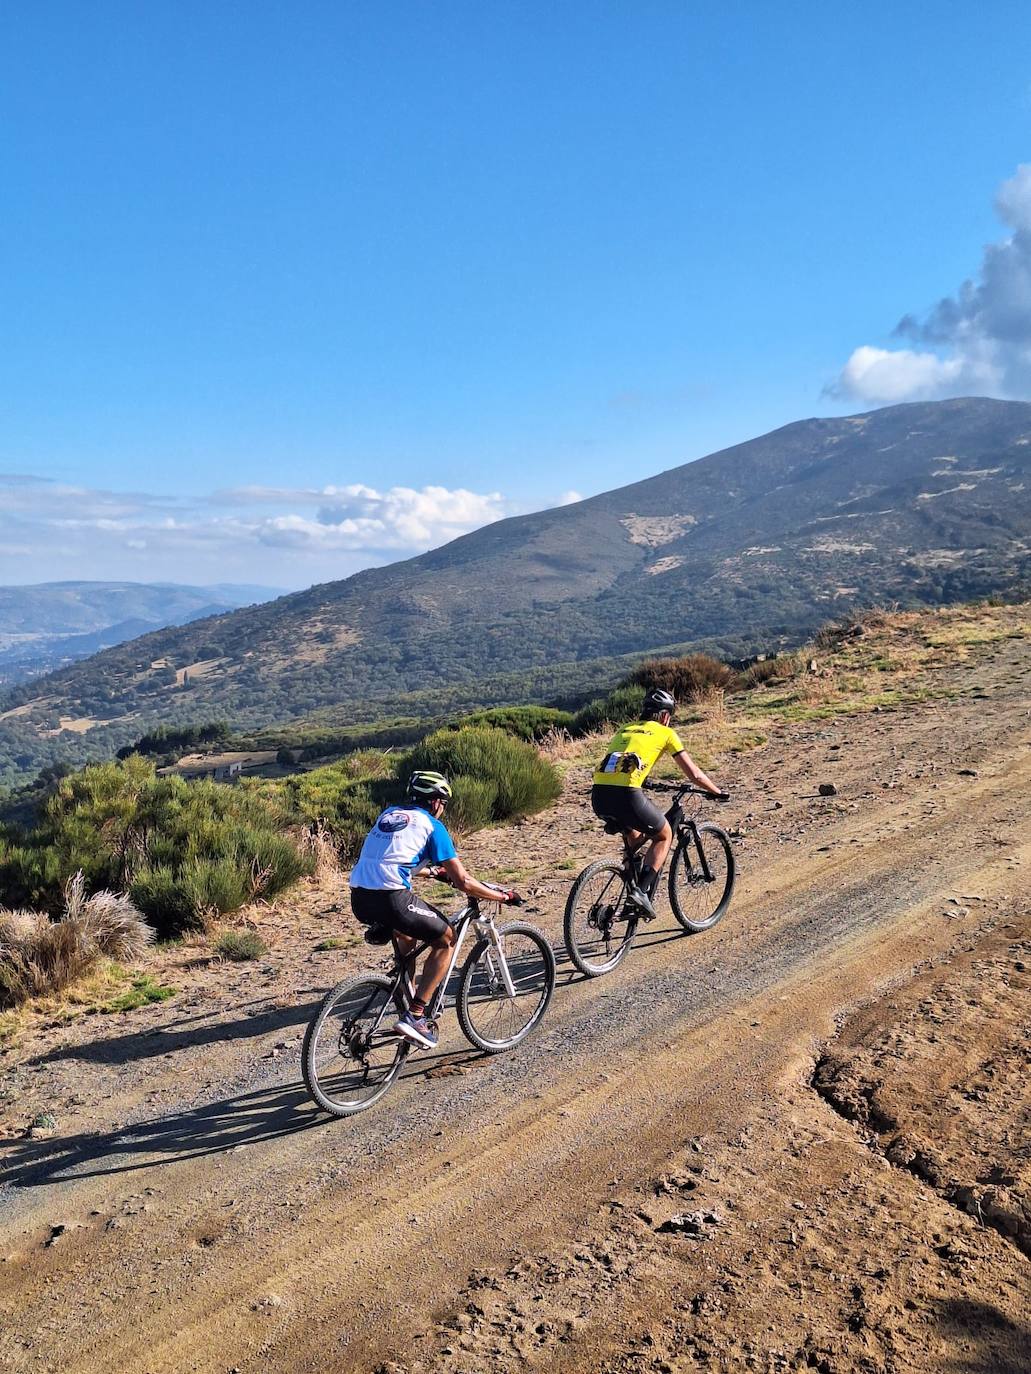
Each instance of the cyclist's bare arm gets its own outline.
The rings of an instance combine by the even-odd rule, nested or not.
[[[702,788],[714,796],[724,796],[723,790],[706,775],[693,761],[686,750],[673,754],[673,759],[684,775],[695,785]]]
[[[458,857],[445,861],[440,867],[441,875],[446,882],[468,896],[494,902],[499,900],[498,889],[487,886],[476,879],[465,870]],[[517,894],[511,893],[512,898]]]

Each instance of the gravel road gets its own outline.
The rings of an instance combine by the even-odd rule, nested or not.
[[[799,727],[780,741],[775,767],[769,750],[736,761],[731,782],[752,820],[742,822],[740,882],[729,914],[711,933],[685,938],[667,915],[643,931],[630,956],[610,978],[581,981],[562,957],[557,994],[542,1029],[514,1054],[488,1059],[470,1050],[450,1017],[437,1052],[410,1057],[402,1079],[379,1106],[358,1119],[327,1122],[306,1098],[297,1073],[296,1037],[314,998],[297,998],[263,1035],[287,1037],[288,1050],[257,1061],[240,1025],[191,1047],[181,1090],[190,1107],[148,1115],[143,1096],[130,1124],[13,1142],[7,1147],[0,1250],[0,1365],[14,1371],[373,1370],[599,1369],[625,1343],[629,1323],[668,1317],[682,1281],[654,1245],[612,1219],[639,1213],[641,1194],[687,1150],[714,1160],[728,1142],[749,1139],[753,1170],[776,1158],[791,1130],[784,1105],[799,1094],[840,1013],[964,946],[1017,907],[1031,850],[1027,827],[1028,721],[1022,642],[953,701],[933,707]],[[472,856],[486,872],[501,846],[514,864],[539,865],[535,916],[557,937],[564,886],[551,861],[573,835],[584,856],[604,851],[574,794],[557,814],[476,839]],[[491,1325],[469,1293],[521,1291],[530,1255],[535,1297]],[[121,1073],[139,1072],[129,1051],[91,1058],[87,1042],[70,1054],[85,1093],[113,1056]],[[835,799],[813,798],[833,746],[846,749]],[[183,1071],[172,1039],[160,1065],[164,1079]],[[993,690],[991,714],[971,691]]]

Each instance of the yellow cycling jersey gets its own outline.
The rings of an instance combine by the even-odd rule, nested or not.
[[[683,750],[684,746],[675,730],[656,721],[650,720],[629,724],[620,729],[610,742],[605,756],[592,778],[595,785],[611,785],[640,788],[654,765],[665,753],[676,754]]]

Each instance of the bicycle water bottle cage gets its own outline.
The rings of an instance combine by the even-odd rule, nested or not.
[[[380,946],[388,944],[391,938],[391,931],[389,927],[378,925],[373,925],[365,928],[363,937],[366,943],[376,946]]]

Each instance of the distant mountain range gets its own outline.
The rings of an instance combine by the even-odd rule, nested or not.
[[[69,581],[0,588],[0,683],[11,684],[32,678],[154,630],[195,620],[278,597],[280,589],[234,584],[203,586],[109,582]]]
[[[0,768],[16,755],[32,766],[70,745],[76,758],[126,742],[154,723],[226,719],[235,726],[254,727],[318,712],[320,719],[367,720],[451,702],[469,705],[545,697],[556,681],[575,682],[579,663],[595,674],[607,658],[664,645],[701,645],[731,654],[796,642],[829,617],[872,603],[933,604],[1027,589],[1031,514],[1031,403],[962,399],[900,406],[845,418],[808,420],[577,504],[498,522],[413,559],[368,571],[269,602],[146,635],[6,693],[0,727]]]

